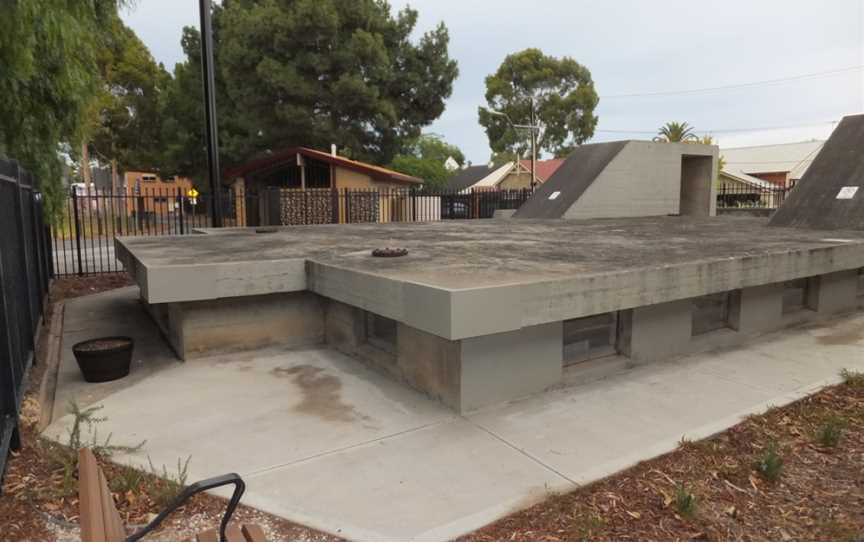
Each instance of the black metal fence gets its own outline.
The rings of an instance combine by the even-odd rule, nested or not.
[[[269,188],[259,191],[242,191],[231,188],[224,191],[220,197],[224,227],[362,223],[423,222],[456,219],[491,219],[497,210],[518,209],[531,194],[530,190],[492,190],[455,191],[416,189],[303,189]],[[154,187],[128,193],[96,190],[88,191],[76,185],[69,193],[52,230],[54,271],[59,276],[117,272],[123,269],[114,254],[114,236],[184,235],[212,226],[211,195],[202,193],[192,198],[187,188]]]
[[[776,185],[766,181],[763,185],[748,185],[741,183],[731,184],[722,184],[717,191],[717,209],[733,209],[737,208],[752,209],[777,209],[785,200],[788,194],[794,186],[794,182],[787,185]]]
[[[21,169],[17,162],[0,158],[0,477],[4,471],[9,450],[20,447],[18,420],[27,374],[34,361],[35,335],[43,315],[44,303],[52,273],[49,243],[50,239],[43,220],[42,199],[33,177]]]

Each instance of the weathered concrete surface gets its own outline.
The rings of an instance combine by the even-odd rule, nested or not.
[[[65,307],[61,357],[52,419],[58,419],[67,413],[70,400],[75,399],[82,408],[92,404],[118,391],[132,386],[158,372],[180,364],[168,345],[159,335],[157,327],[141,306],[138,287],[133,286],[108,292],[66,300]],[[80,341],[111,335],[129,336],[135,340],[131,374],[124,379],[102,383],[88,383],[84,381],[73,355],[71,346]]]
[[[142,366],[137,364],[129,380],[100,398],[107,418],[99,433],[114,432],[113,443],[133,443],[147,438],[146,448],[136,455],[117,459],[141,466],[149,455],[155,464],[172,465],[191,454],[191,480],[237,470],[248,483],[244,502],[287,518],[360,541],[444,541],[474,529],[554,491],[567,490],[674,448],[682,437],[697,439],[735,424],[742,416],[786,403],[836,380],[840,368],[864,370],[864,316],[765,335],[749,346],[684,357],[672,362],[640,366],[584,385],[559,389],[467,416],[456,416],[440,405],[333,351],[270,349],[253,353],[214,356],[183,363],[169,363],[141,378]],[[139,342],[158,344],[158,334],[128,291],[125,305],[113,293],[80,300],[82,310],[67,313],[68,330],[105,331],[115,320],[141,319]],[[87,398],[90,391],[64,380],[58,394]],[[60,436],[71,422],[67,417],[55,421],[46,434]],[[143,358],[145,368],[155,360]]]
[[[179,357],[185,360],[213,353],[248,350],[274,345],[292,347],[316,345],[324,342],[324,305],[326,300],[311,292],[301,291],[284,293],[176,303],[158,304],[144,303]]]
[[[691,219],[667,218],[573,221],[483,220],[412,224],[310,226],[279,229],[277,233],[257,234],[252,230],[231,230],[217,234],[175,237],[117,239],[118,249],[138,279],[147,300],[157,303],[305,290],[377,313],[450,340],[513,330],[576,317],[678,300],[723,291],[864,267],[864,232],[825,232],[765,227],[763,219]],[[407,257],[387,259],[371,258],[374,247],[402,245],[410,250]]]
[[[842,229],[864,230],[864,154],[860,151],[864,137],[864,114],[845,116],[823,146],[803,176],[771,219],[770,226],[811,228],[827,230]],[[847,192],[855,190],[854,194],[840,195],[845,186]]]
[[[676,214],[691,216],[713,216],[716,203],[714,182],[718,151],[716,146],[644,141],[620,141],[582,145],[576,148],[551,178],[541,185],[528,201],[514,214],[514,218],[534,219],[545,218],[589,219],[595,218],[661,216]]]

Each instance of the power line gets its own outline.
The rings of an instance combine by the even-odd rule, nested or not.
[[[739,128],[718,129],[692,130],[693,133],[705,134],[728,133],[737,133],[776,130],[804,127],[829,125],[830,124],[837,124],[837,120],[812,123],[792,125]],[[657,135],[658,129],[650,130],[628,130],[606,129],[599,129],[594,131],[600,133],[635,134],[639,135],[648,134]]]
[[[664,96],[694,94],[717,91],[741,89],[796,81],[813,79],[841,74],[864,69],[864,65],[858,65],[844,68],[798,75],[789,77],[726,85],[721,86],[692,89],[667,91],[660,91],[640,93],[618,94],[602,96],[599,99],[611,99],[641,97]]]

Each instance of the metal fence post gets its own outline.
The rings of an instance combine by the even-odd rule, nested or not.
[[[178,214],[179,218],[179,231],[181,235],[185,234],[184,215],[184,204],[182,192],[182,188],[178,188],[177,202],[179,210]]]
[[[81,235],[80,226],[81,228],[79,213],[77,191],[76,187],[71,187],[72,194],[74,229],[75,227],[76,249],[76,253],[78,269],[78,275],[83,276],[82,250],[81,243]]]

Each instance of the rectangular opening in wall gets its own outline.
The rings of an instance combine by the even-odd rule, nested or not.
[[[618,317],[617,312],[612,312],[580,318],[563,321],[563,362],[565,366],[589,360],[612,355],[617,353],[616,345],[617,339]]]
[[[811,310],[812,308],[809,303],[811,298],[812,279],[808,278],[802,278],[784,282],[784,286],[782,304],[782,314],[788,314],[804,310]]]
[[[367,343],[387,352],[395,353],[397,342],[397,321],[369,312],[365,313],[365,337]]]
[[[732,304],[732,296],[738,292],[723,292],[699,297],[692,299],[692,320],[691,335],[694,336],[722,329],[731,328],[730,323],[730,307]]]

